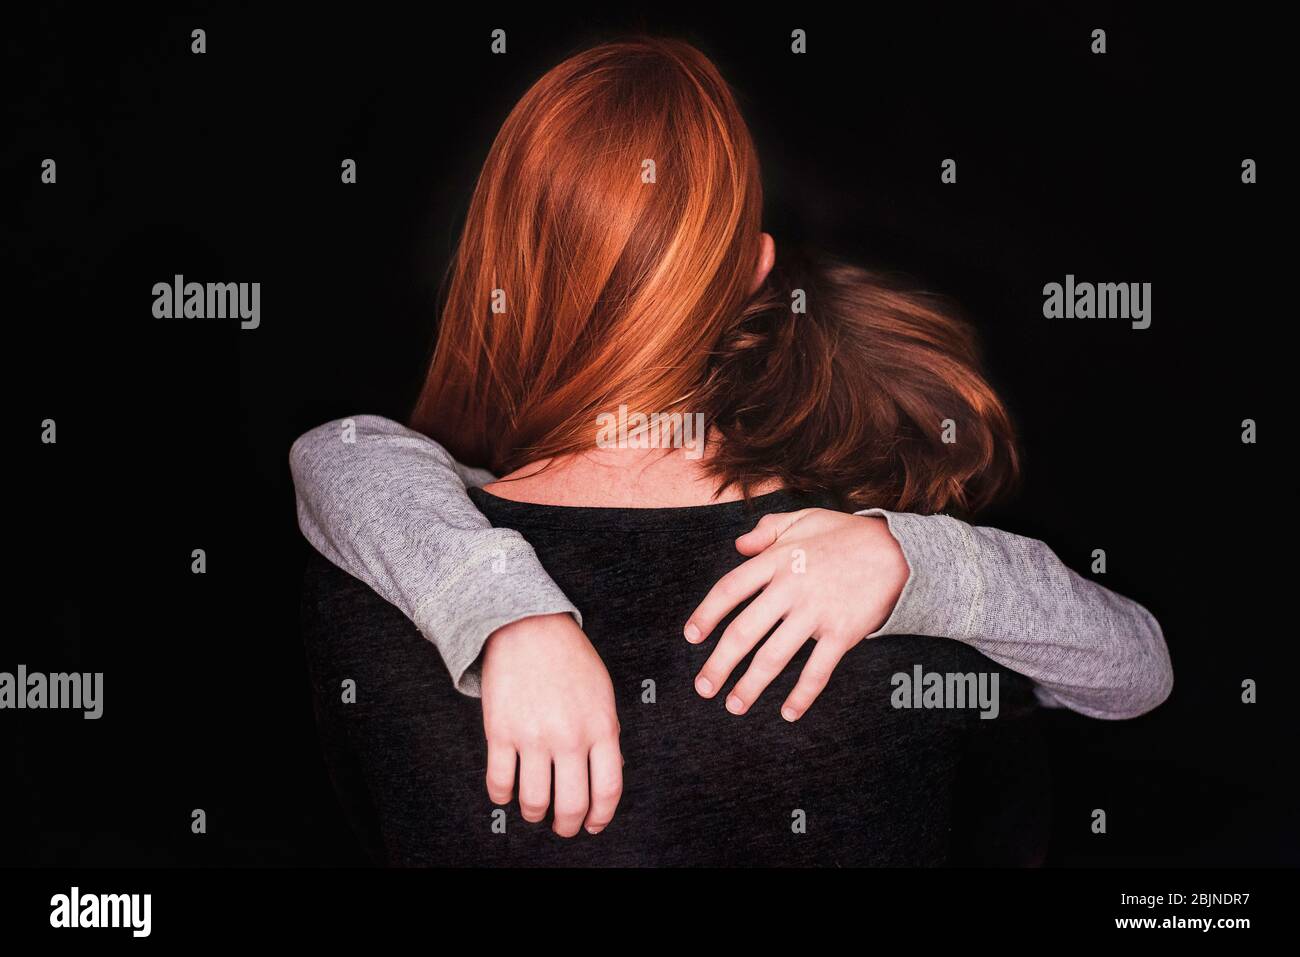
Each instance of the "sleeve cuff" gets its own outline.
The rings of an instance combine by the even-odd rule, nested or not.
[[[438,646],[457,691],[470,697],[481,697],[481,652],[488,638],[498,629],[524,618],[557,613],[570,613],[581,628],[581,616],[579,611],[561,597],[561,603],[553,607],[535,605],[476,614],[471,620],[462,619],[457,623],[462,630],[461,639],[448,646]],[[427,637],[429,632],[426,628],[436,626],[420,624],[420,629]]]
[[[854,513],[862,516],[883,518],[902,551],[909,568],[909,576],[892,612],[882,627],[866,637],[871,638],[894,634],[925,635],[967,641],[980,615],[984,585],[975,543],[966,524],[945,515],[924,516],[872,508]]]
[[[480,658],[484,644],[494,631],[523,618],[568,612],[582,628],[582,614],[545,574],[529,577],[529,587],[522,591],[518,588],[520,578],[509,574],[510,586],[476,587],[476,605],[467,611],[463,584],[455,577],[435,582],[414,610],[414,622],[423,635],[437,647],[458,691],[473,697],[481,697]],[[526,541],[520,540],[511,546],[496,549],[466,564],[463,568],[480,584],[498,574],[504,580],[510,571],[537,565],[536,555]],[[482,561],[490,562],[487,568],[479,567]]]

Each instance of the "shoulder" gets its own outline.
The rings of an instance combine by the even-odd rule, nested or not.
[[[406,615],[367,585],[336,566],[314,551],[304,567],[300,600],[300,630],[306,658],[314,683],[323,688],[347,677],[368,688],[374,701],[394,682],[421,683],[430,687],[450,687],[447,671],[433,642],[426,639]]]
[[[304,566],[300,596],[301,619],[305,635],[309,640],[345,632],[352,633],[408,628],[414,632],[414,627],[400,610],[387,601],[369,586],[335,565],[313,549]]]

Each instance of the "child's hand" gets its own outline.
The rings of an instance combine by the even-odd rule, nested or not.
[[[544,818],[550,802],[554,767],[554,831],[562,837],[574,837],[583,825],[593,835],[610,823],[621,795],[623,761],[619,745],[619,728],[611,679],[596,650],[570,615],[556,614],[525,618],[492,632],[485,647],[482,671],[482,705],[488,752],[486,785],[491,799],[499,805],[511,802],[518,763],[520,810],[525,819],[536,824]]]
[[[907,561],[883,518],[856,516],[824,509],[807,509],[796,512],[769,514],[735,544],[742,554],[754,556],[719,580],[691,616],[683,631],[688,641],[699,642],[709,635],[723,618],[746,599],[760,593],[727,627],[696,680],[696,690],[706,698],[714,696],[737,665],[776,624],[782,623],[755,654],[748,670],[728,695],[726,705],[730,712],[743,715],[767,686],[780,673],[810,636],[818,642],[780,713],[789,721],[798,720],[821,692],[844,654],[888,619],[909,576]]]

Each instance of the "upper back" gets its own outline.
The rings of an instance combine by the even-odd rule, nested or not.
[[[744,502],[673,508],[618,508],[542,505],[506,500],[480,490],[470,490],[475,503],[495,525],[515,528],[531,543],[547,572],[583,614],[583,627],[612,677],[619,711],[629,791],[642,821],[673,820],[680,839],[661,846],[659,863],[689,863],[706,840],[714,863],[940,863],[948,859],[958,789],[973,739],[1032,710],[1031,684],[960,643],[939,637],[893,636],[861,643],[846,655],[815,705],[796,723],[785,722],[778,713],[813,645],[810,641],[744,717],[724,709],[725,692],[704,700],[694,691],[693,682],[725,625],[699,646],[685,642],[680,628],[715,581],[743,560],[733,544],[763,513],[829,504],[782,490]],[[999,718],[981,720],[977,708],[919,707],[920,696],[900,697],[900,674],[910,687],[920,675],[979,675],[998,695]],[[796,812],[816,822],[792,845],[791,823]],[[748,665],[745,660],[730,678],[737,681]]]

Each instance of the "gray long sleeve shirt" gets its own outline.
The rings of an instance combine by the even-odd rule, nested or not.
[[[530,546],[516,531],[492,527],[470,500],[465,489],[493,481],[491,474],[459,465],[438,443],[389,419],[363,415],[327,423],[300,436],[290,451],[300,529],[313,546],[332,562],[365,583],[406,614],[439,651],[457,688],[467,695],[480,695],[478,656],[492,631],[532,615],[571,613],[581,626],[582,615],[549,578]],[[911,572],[889,620],[868,638],[897,634],[940,636],[960,641],[1036,682],[1040,701],[1098,718],[1119,719],[1140,716],[1166,700],[1173,686],[1172,668],[1160,625],[1142,606],[1067,569],[1045,543],[990,528],[975,527],[943,515],[924,516],[869,508],[857,514],[883,517],[902,550]]]

